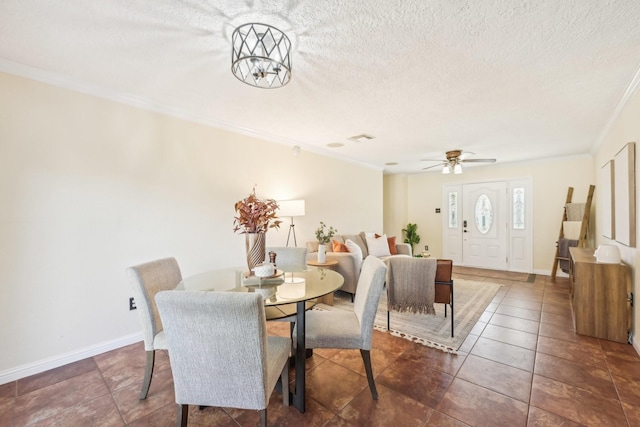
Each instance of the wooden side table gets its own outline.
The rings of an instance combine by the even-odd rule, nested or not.
[[[314,260],[307,261],[307,265],[319,268],[325,268],[331,270],[335,270],[335,268],[338,264],[338,261],[329,259],[327,259],[324,263],[320,263]],[[334,296],[333,292],[317,299],[318,303],[323,303],[329,305],[334,305]]]

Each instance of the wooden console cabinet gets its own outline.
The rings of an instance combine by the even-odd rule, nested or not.
[[[631,290],[631,277],[629,267],[623,263],[615,264],[597,263],[594,254],[594,249],[571,247],[570,252],[570,279],[572,303],[576,333],[618,342],[628,342],[628,334],[630,327],[630,304],[629,297]]]

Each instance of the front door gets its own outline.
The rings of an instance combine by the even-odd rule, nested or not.
[[[468,184],[463,185],[462,222],[462,251],[463,265],[488,269],[508,270],[507,253],[507,185],[505,181]]]

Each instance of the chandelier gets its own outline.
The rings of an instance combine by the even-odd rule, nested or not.
[[[232,73],[241,81],[252,86],[263,88],[276,88],[286,85],[291,79],[291,58],[290,54],[291,42],[285,34],[276,28],[266,24],[250,23],[241,26],[235,29],[232,35]]]

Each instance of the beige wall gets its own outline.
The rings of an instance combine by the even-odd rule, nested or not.
[[[442,256],[442,217],[444,210],[442,203],[442,189],[444,184],[456,184],[527,177],[532,179],[534,216],[533,229],[533,262],[534,272],[541,274],[549,274],[551,270],[568,186],[574,187],[573,201],[582,202],[586,200],[589,185],[595,183],[593,161],[592,157],[587,155],[553,160],[508,164],[495,163],[491,165],[468,168],[460,175],[443,175],[439,173],[431,173],[408,175],[405,181],[397,176],[385,175],[385,191],[391,191],[397,194],[406,194],[406,202],[395,200],[398,205],[407,204],[406,217],[393,214],[394,206],[385,205],[385,230],[395,230],[403,228],[407,222],[417,223],[421,240],[418,246],[421,250],[427,245],[432,256]],[[436,208],[441,208],[441,213],[435,213]],[[406,192],[401,186],[407,185]],[[394,218],[394,223],[388,218]]]
[[[614,158],[616,154],[629,142],[636,142],[636,184],[640,183],[639,177],[640,171],[640,166],[637,160],[640,149],[640,93],[636,93],[629,101],[614,122],[595,155],[595,170],[598,182],[601,182],[601,167],[608,161]],[[628,247],[606,238],[602,234],[603,227],[600,221],[596,221],[596,244],[611,244],[619,247],[623,261],[631,266],[634,273],[633,286],[633,292],[637,299],[640,282],[639,274],[635,274],[640,263],[640,251],[636,248]],[[640,324],[640,312],[636,303],[636,308],[632,308],[633,318],[633,340],[635,349],[640,353],[640,346],[638,342],[638,329],[636,325]],[[600,194],[596,190],[596,206],[603,206],[603,201]],[[636,230],[640,230],[640,215],[636,214]],[[637,214],[637,204],[640,199],[638,192],[638,185],[636,185],[636,210]],[[640,242],[640,236],[636,235],[637,242]]]
[[[402,231],[406,226],[408,215],[408,175],[384,175],[384,232],[389,236],[396,236],[398,242],[402,242],[404,238]]]
[[[288,147],[186,121],[10,75],[0,74],[0,250],[0,343],[0,383],[123,345],[128,340],[139,340],[140,326],[136,311],[128,311],[129,286],[125,276],[125,267],[161,257],[176,256],[185,276],[220,267],[244,265],[244,237],[232,233],[233,203],[249,194],[255,183],[259,197],[306,200],[306,216],[295,220],[298,245],[314,239],[314,231],[320,220],[343,231],[382,230],[383,185],[381,171],[302,151],[296,158]],[[285,245],[289,223],[286,219],[281,230],[267,233],[268,245]]]

